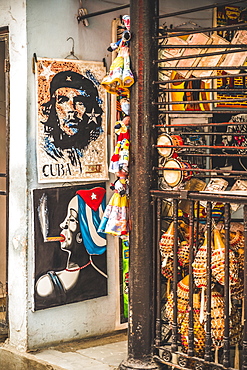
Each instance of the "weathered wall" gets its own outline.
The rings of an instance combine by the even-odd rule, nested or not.
[[[80,2],[76,0],[68,1],[64,0],[26,1],[8,1],[0,1],[0,27],[9,27],[10,71],[10,196],[9,259],[9,310],[10,344],[21,350],[39,347],[47,344],[106,333],[115,330],[119,318],[117,310],[118,293],[117,288],[118,272],[116,268],[118,261],[116,254],[116,240],[112,237],[108,237],[108,296],[74,304],[33,312],[32,304],[34,252],[33,231],[32,190],[43,186],[37,183],[36,160],[36,118],[35,95],[35,77],[32,71],[32,57],[35,52],[39,57],[64,58],[69,55],[72,47],[71,40],[67,41],[67,37],[73,37],[75,41],[75,53],[78,58],[85,60],[100,61],[105,57],[109,64],[111,56],[106,50],[111,38],[111,20],[122,13],[108,14],[103,17],[92,18],[89,22],[90,26],[86,29],[76,18]],[[92,12],[107,8],[110,4],[100,1],[86,2],[82,5]],[[108,189],[107,198],[112,194]],[[53,186],[52,183],[44,186]]]
[[[10,145],[10,186],[9,209],[9,217],[11,221],[9,227],[9,244],[8,248],[9,262],[8,266],[9,274],[8,278],[9,296],[9,310],[11,341],[14,346],[24,348],[27,340],[27,313],[26,308],[27,296],[26,294],[27,290],[26,286],[27,280],[26,268],[27,242],[27,192],[26,169],[26,158],[27,154],[26,147],[27,114],[26,108],[27,104],[27,67],[26,14],[25,1],[0,1],[0,27],[9,27],[9,41],[11,73],[10,74],[10,130],[11,134]]]
[[[28,161],[29,175],[28,179],[29,197],[29,204],[31,204],[30,191],[35,188],[42,187],[37,181],[35,146],[36,138],[35,76],[32,71],[32,58],[34,52],[39,57],[57,58],[62,59],[68,56],[72,48],[72,40],[66,41],[71,36],[74,40],[74,53],[81,60],[101,61],[105,57],[109,66],[111,54],[106,50],[111,40],[111,22],[113,18],[125,13],[108,14],[89,19],[89,27],[84,27],[82,23],[78,23],[76,19],[80,5],[78,0],[57,0],[33,1],[27,1],[27,36],[28,40],[27,59],[28,89],[28,128],[27,132],[28,140]],[[115,254],[115,244],[116,240],[112,237],[108,237],[107,263],[108,267],[108,296],[64,306],[31,312],[32,295],[32,282],[34,251],[32,238],[29,239],[28,268],[28,300],[27,315],[28,347],[32,348],[49,343],[63,341],[101,334],[115,330],[115,324],[118,319],[116,306],[117,300],[117,282],[118,272],[115,267],[118,260]],[[86,1],[82,4],[90,13],[111,7],[111,4],[100,1]],[[29,211],[29,235],[31,236],[32,228],[32,213]],[[107,183],[107,199],[112,195]],[[45,186],[57,186],[57,184],[45,184]]]

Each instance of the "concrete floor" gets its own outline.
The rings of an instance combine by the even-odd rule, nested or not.
[[[116,370],[121,362],[127,358],[127,336],[126,332],[121,332],[109,336],[101,337],[62,344],[57,346],[47,348],[37,351],[24,354],[20,353],[9,347],[6,343],[0,346],[0,370],[11,370],[93,370]]]
[[[64,345],[43,350],[35,354],[36,358],[61,367],[62,369],[71,370],[77,370],[81,369],[86,370],[110,370],[116,369],[119,365],[127,356],[127,338],[124,334],[111,337],[99,338],[101,339],[83,342],[72,343],[68,346]]]

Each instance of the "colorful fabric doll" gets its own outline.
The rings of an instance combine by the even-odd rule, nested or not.
[[[128,219],[129,217],[128,213],[129,205],[129,200],[128,196],[129,190],[127,177],[129,173],[122,169],[115,174],[119,177],[118,178],[111,188],[114,188],[114,193],[109,202],[106,208],[100,223],[98,230],[98,232],[103,232],[115,236],[126,236],[129,231]]]
[[[117,136],[117,141],[115,147],[114,154],[112,155],[109,167],[109,172],[113,173],[117,173],[120,169],[125,169],[128,173],[129,153],[130,136],[129,132],[130,116],[125,116],[122,121],[118,121],[115,126],[115,132]]]

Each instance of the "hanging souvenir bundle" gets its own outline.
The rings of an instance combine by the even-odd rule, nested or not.
[[[193,294],[193,321],[194,347],[194,351],[196,355],[201,356],[203,355],[205,346],[205,335],[204,324],[201,323],[199,318],[200,316],[200,295],[198,292],[197,294]],[[184,352],[187,352],[188,348],[188,343],[189,321],[189,310],[188,307],[185,314],[181,325],[181,341],[182,347]]]
[[[212,253],[211,266],[212,270],[212,274],[216,281],[223,285],[225,284],[225,273],[224,269],[225,263],[225,246],[221,235],[219,229],[214,229],[214,247]],[[229,248],[229,276],[230,286],[238,284],[238,261],[234,252]]]
[[[129,112],[130,114],[130,101],[129,103],[130,94],[129,87],[135,82],[130,67],[129,43],[131,38],[130,27],[130,16],[125,14],[122,18],[122,25],[118,27],[121,31],[121,38],[116,42],[111,43],[107,50],[111,52],[115,50],[117,52],[117,56],[113,61],[108,74],[103,79],[101,83],[102,87],[109,93],[117,95],[117,102],[116,106],[117,114],[117,121],[114,128],[117,139],[116,140],[115,149],[110,162],[109,171],[117,176],[116,181],[110,187],[114,192],[107,206],[100,224],[98,231],[106,233],[127,240],[129,235],[129,184],[128,180],[129,168],[129,157],[130,135],[129,131],[130,121]]]
[[[133,74],[130,67],[130,56],[129,43],[131,38],[130,27],[130,18],[127,14],[122,17],[124,24],[122,28],[124,29],[120,41],[119,39],[116,43],[112,43],[108,49],[108,51],[112,51],[116,50],[118,54],[111,64],[109,73],[105,76],[101,83],[101,84],[109,93],[119,95],[124,92],[127,92],[129,87],[134,83],[134,79]]]

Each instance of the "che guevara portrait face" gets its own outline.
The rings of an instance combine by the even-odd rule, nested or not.
[[[56,74],[53,78],[50,85],[50,100],[43,104],[43,115],[47,116],[47,120],[42,122],[44,124],[46,137],[46,151],[55,156],[61,155],[61,150],[74,148],[79,150],[83,149],[92,141],[97,139],[101,133],[102,115],[103,112],[100,106],[100,100],[97,88],[94,83],[84,76],[76,72],[70,71],[64,71]]]

